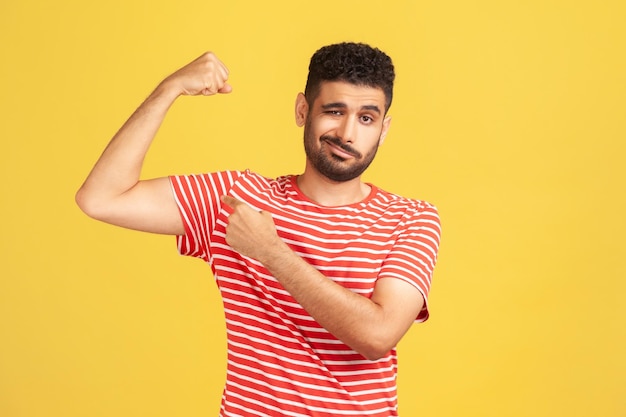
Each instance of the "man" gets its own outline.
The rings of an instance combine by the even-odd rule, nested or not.
[[[426,202],[402,198],[360,180],[386,135],[391,121],[387,113],[392,100],[394,68],[389,56],[365,44],[343,43],[322,47],[312,56],[305,92],[297,95],[295,109],[297,125],[304,128],[306,163],[303,174],[270,179],[249,171],[230,171],[207,174],[139,180],[144,157],[170,106],[179,95],[209,95],[231,93],[226,66],[212,53],[206,53],[166,78],[114,136],[76,196],[80,208],[92,217],[122,227],[177,236],[178,250],[183,254],[201,258],[210,264],[224,300],[228,346],[227,378],[221,408],[221,416],[397,416],[396,345],[414,321],[428,319],[426,301],[439,244],[440,226],[436,209]]]

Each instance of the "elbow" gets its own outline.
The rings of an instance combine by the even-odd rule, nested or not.
[[[364,356],[367,360],[372,361],[376,361],[384,357],[388,354],[391,349],[378,350],[374,349],[370,349],[360,352],[362,356]]]
[[[75,196],[75,201],[79,208],[88,216],[92,218],[100,220],[102,216],[101,204],[98,203],[97,199],[87,191],[83,185],[76,193]]]
[[[380,339],[379,340],[369,341],[362,346],[358,351],[361,355],[365,357],[367,360],[374,361],[378,360],[384,357],[395,347],[395,343],[394,343]]]
[[[395,327],[387,321],[383,321],[375,324],[369,321],[369,324],[362,326],[354,326],[359,329],[350,333],[353,338],[343,340],[354,350],[366,359],[372,361],[376,361],[387,356],[397,345],[405,332],[400,328]]]
[[[75,201],[78,207],[86,214],[90,217],[93,217],[91,213],[92,213],[92,205],[88,196],[83,187],[82,187],[75,193]]]

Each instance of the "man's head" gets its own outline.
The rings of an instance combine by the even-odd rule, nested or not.
[[[373,160],[389,129],[391,118],[387,114],[392,98],[394,71],[390,58],[379,50],[363,44],[349,43],[343,43],[323,47],[312,56],[305,94],[300,93],[296,100],[296,124],[304,127],[304,144],[307,157],[307,167],[304,172],[314,171],[335,182],[344,182],[359,178]]]
[[[365,86],[382,89],[386,97],[385,112],[390,108],[393,95],[393,85],[395,76],[393,63],[390,57],[378,49],[362,43],[338,43],[320,48],[311,58],[305,93],[306,100],[311,105],[319,93],[321,84],[326,81],[341,81],[360,86]]]

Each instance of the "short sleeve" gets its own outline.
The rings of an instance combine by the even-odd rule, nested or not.
[[[242,173],[238,171],[223,171],[209,174],[170,176],[170,181],[174,195],[183,223],[185,230],[184,234],[176,237],[178,250],[181,255],[196,257],[208,262],[212,259],[210,248],[211,236],[215,227],[216,220],[221,208],[220,197],[228,192]]]
[[[441,227],[437,208],[427,203],[422,203],[417,209],[407,211],[407,216],[399,230],[394,244],[382,266],[379,278],[386,278],[391,277],[403,280],[415,287],[420,291],[425,301],[424,306],[416,319],[419,323],[425,321],[429,318],[428,303],[428,296],[430,291],[433,273],[437,258],[441,235]]]

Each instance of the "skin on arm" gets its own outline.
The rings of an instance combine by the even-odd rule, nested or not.
[[[379,279],[370,299],[355,293],[330,280],[290,249],[277,235],[273,219],[269,213],[256,211],[244,203],[229,196],[223,196],[222,201],[233,208],[226,231],[226,242],[241,254],[259,260],[268,270],[308,313],[321,325],[336,337],[368,359],[375,360],[383,356],[397,344],[414,321],[424,304],[423,296],[416,288],[401,280],[390,278]]]
[[[207,52],[166,78],[158,86],[131,116],[111,140],[76,195],[76,201],[80,208],[89,216],[102,221],[127,228],[157,233],[172,234],[183,234],[184,228],[167,177],[148,180],[140,180],[141,169],[148,150],[170,107],[180,95],[211,95],[231,92],[232,88],[227,82],[228,70],[220,60],[211,52]]]

